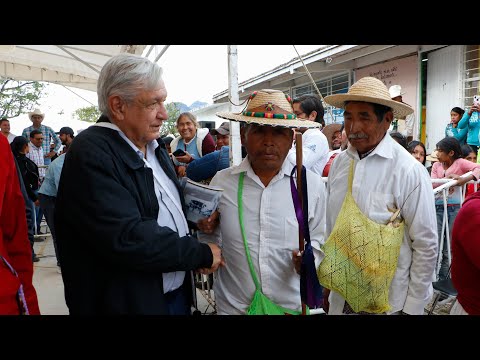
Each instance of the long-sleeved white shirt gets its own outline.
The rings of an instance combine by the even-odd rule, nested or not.
[[[435,269],[437,254],[437,233],[436,214],[432,186],[427,170],[400,145],[387,134],[369,156],[360,161],[357,151],[350,144],[347,150],[337,156],[330,170],[327,188],[327,206],[326,233],[328,238],[332,230],[344,200],[347,191],[349,166],[352,159],[356,162],[352,190],[353,197],[361,211],[369,218],[378,223],[387,224],[392,214],[387,208],[402,208],[401,215],[405,222],[405,231],[396,271],[389,290],[390,313],[402,310],[409,314],[423,314],[424,308],[432,296],[432,281],[435,281]],[[330,297],[330,305],[329,314],[342,314],[345,301],[341,295],[332,291]]]
[[[219,268],[213,286],[218,314],[245,314],[253,298],[255,287],[247,261],[238,218],[237,194],[239,173],[245,172],[243,194],[244,223],[249,249],[257,276],[261,284],[263,293],[277,304],[287,308],[301,310],[300,291],[300,277],[295,271],[292,259],[292,251],[299,248],[298,229],[290,187],[290,174],[293,166],[289,161],[285,160],[281,169],[266,188],[252,169],[247,156],[241,164],[218,172],[209,184],[224,188],[218,209],[221,215],[220,224],[212,235],[198,234],[202,242],[214,242],[222,246],[222,252],[227,266]],[[307,175],[310,235],[317,264],[323,254],[318,250],[324,241],[325,223],[325,185],[318,174],[307,171]]]
[[[318,129],[309,129],[302,134],[302,145],[303,151],[302,164],[308,169],[321,176],[324,168],[329,159],[329,148],[328,141],[324,134]],[[296,149],[294,143],[287,156],[287,158],[294,166],[296,163]]]

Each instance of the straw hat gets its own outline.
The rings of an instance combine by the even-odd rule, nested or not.
[[[334,133],[341,131],[342,127],[342,124],[333,123],[328,125],[322,130],[323,133],[327,139],[329,146],[330,149],[332,149],[332,137]]]
[[[346,94],[336,94],[325,97],[325,102],[337,108],[345,108],[345,101],[356,101],[380,104],[391,108],[393,112],[394,117],[401,118],[414,112],[413,108],[406,104],[392,100],[389,91],[383,82],[373,77],[363,77],[351,86]]]
[[[263,89],[252,93],[249,98],[245,110],[239,113],[221,112],[215,114],[219,117],[230,120],[256,124],[260,125],[277,126],[291,128],[313,128],[320,127],[320,124],[309,120],[300,120],[293,111],[291,98],[283,93],[282,91],[269,89]]]
[[[45,115],[45,114],[41,112],[41,110],[37,108],[33,112],[29,112],[28,115],[31,121],[33,115],[37,115],[42,117],[42,121],[44,119]]]
[[[426,156],[426,161],[435,162],[439,161],[438,159],[438,155],[436,150],[435,149],[432,153]]]

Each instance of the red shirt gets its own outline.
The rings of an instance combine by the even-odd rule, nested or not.
[[[40,314],[36,292],[32,283],[33,267],[31,247],[27,233],[26,209],[17,174],[12,152],[5,136],[0,136],[0,253],[17,273],[18,277],[0,260],[0,315],[19,315],[19,309],[16,296],[19,287],[22,283],[28,308],[30,314]]]
[[[452,266],[451,271],[452,281],[458,292],[457,299],[465,310],[470,315],[480,315],[480,233],[478,230],[480,222],[480,192],[475,192],[466,199],[455,220],[452,235]]]

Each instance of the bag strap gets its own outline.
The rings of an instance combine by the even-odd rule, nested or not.
[[[239,177],[238,184],[238,190],[237,194],[239,222],[240,224],[241,232],[246,254],[247,260],[252,277],[255,284],[256,290],[261,292],[261,286],[255,271],[249,250],[247,241],[245,233],[243,217],[243,203],[242,199],[243,195],[243,188],[244,178],[245,172],[241,172]]]

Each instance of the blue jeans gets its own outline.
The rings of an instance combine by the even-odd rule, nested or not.
[[[229,154],[229,147],[224,145],[221,149],[205,155],[201,158],[195,160],[189,163],[187,168],[186,175],[189,178],[194,181],[199,181],[206,180],[211,178],[215,175],[217,171],[230,167]]]
[[[440,244],[442,232],[442,228],[444,212],[444,205],[436,205],[437,222],[438,238],[438,242],[439,246],[438,255],[442,257],[439,274],[438,276],[438,280],[442,280],[446,278],[448,274],[449,267],[448,254],[448,246],[446,237],[446,233],[444,236],[443,248],[440,250]],[[447,213],[449,229],[450,242],[451,244],[452,231],[455,219],[460,209],[460,205],[451,205],[447,207]]]

